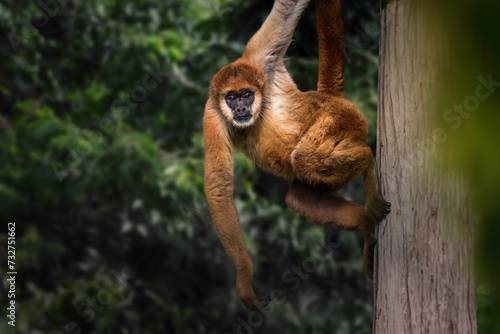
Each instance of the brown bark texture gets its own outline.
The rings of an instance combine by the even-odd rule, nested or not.
[[[382,195],[392,204],[390,215],[375,229],[378,242],[375,255],[374,296],[374,319],[373,334],[448,333],[473,334],[477,332],[476,306],[476,291],[473,267],[474,239],[474,227],[470,200],[461,176],[453,171],[453,167],[441,162],[448,152],[442,152],[439,146],[446,134],[438,130],[432,121],[441,114],[436,109],[436,78],[441,73],[439,64],[447,53],[442,50],[446,47],[435,42],[440,31],[433,30],[431,21],[432,11],[427,10],[425,1],[400,0],[383,3],[381,14],[377,160]]]

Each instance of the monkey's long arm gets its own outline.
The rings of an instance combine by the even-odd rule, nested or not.
[[[246,47],[242,58],[249,61],[256,66],[264,71],[268,76],[272,75],[272,71],[279,70],[285,70],[282,58],[291,43],[293,33],[302,13],[307,6],[310,0],[276,0],[270,14],[261,27],[248,43]]]
[[[204,174],[205,190],[213,221],[221,241],[225,249],[234,262],[237,272],[237,288],[238,296],[249,309],[259,309],[266,306],[269,300],[259,300],[253,290],[253,266],[243,240],[239,216],[233,200],[233,181],[234,167],[233,148],[229,138],[225,124],[216,110],[210,108],[210,99],[206,107],[203,125],[205,152],[205,169]]]

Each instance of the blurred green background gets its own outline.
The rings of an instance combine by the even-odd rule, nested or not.
[[[239,328],[245,333],[371,333],[372,316],[372,283],[362,274],[362,235],[318,228],[284,206],[287,183],[256,169],[244,156],[236,155],[235,201],[240,212],[246,244],[254,262],[256,291],[263,296],[278,288],[286,297],[265,320],[246,309],[236,297],[234,265],[224,250],[213,227],[203,191],[202,117],[210,79],[221,67],[239,57],[247,40],[259,27],[272,7],[272,0],[257,0],[75,1],[43,2],[4,0],[0,3],[0,221],[6,228],[9,221],[16,221],[16,328],[7,325],[5,314],[8,301],[6,291],[0,294],[1,315],[0,333],[235,333]],[[357,104],[370,123],[369,146],[375,147],[379,21],[379,4],[375,1],[342,1],[347,54],[346,97]],[[288,54],[287,66],[302,91],[316,88],[318,62],[314,4],[305,11]],[[292,268],[304,264],[326,245],[333,245],[333,249],[305,279],[289,273]],[[492,324],[490,315],[492,304],[486,288],[480,300],[480,331],[488,334]],[[343,195],[358,202],[364,202],[362,182],[356,180],[343,190]],[[6,234],[0,235],[1,264],[7,257]],[[292,285],[283,276],[295,278]],[[9,288],[4,278],[0,286]]]

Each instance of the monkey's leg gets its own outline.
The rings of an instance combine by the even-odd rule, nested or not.
[[[312,184],[327,184],[333,191],[342,188],[350,179],[364,174],[367,191],[367,203],[364,207],[331,195],[326,195],[322,201],[318,196],[312,200],[302,196],[300,198],[305,201],[306,206],[314,208],[308,212],[302,208],[301,209],[311,217],[304,215],[313,221],[322,212],[321,217],[331,215],[330,225],[344,230],[348,227],[363,229],[365,242],[364,247],[364,268],[368,277],[372,279],[373,265],[373,252],[376,241],[374,237],[374,224],[384,218],[389,211],[389,203],[385,202],[378,192],[373,166],[374,162],[371,149],[363,143],[355,143],[348,141],[335,144],[333,139],[328,139],[324,124],[318,123],[311,127],[310,131],[303,138],[292,154],[292,163],[298,178]],[[297,189],[294,193],[305,192],[304,186]],[[310,194],[308,198],[314,198]],[[328,209],[322,208],[328,205]]]
[[[364,177],[364,182],[367,192],[367,199],[365,205],[367,209],[367,220],[369,223],[369,230],[365,234],[364,253],[365,271],[370,279],[373,279],[373,272],[374,250],[377,241],[374,235],[374,225],[384,219],[390,211],[390,206],[391,204],[384,199],[379,192],[375,172],[373,155],[371,151],[367,154],[369,158],[369,163],[363,175]]]
[[[363,253],[365,274],[371,279],[373,270],[373,252],[376,241],[373,232],[373,221],[368,218],[368,211],[366,207],[360,205],[345,199],[332,195],[332,189],[328,187],[319,185],[313,186],[296,179],[291,182],[289,191],[286,196],[285,202],[291,209],[307,218],[310,221],[320,226],[332,226],[338,229],[346,231],[353,231],[359,228],[364,231],[364,246]]]
[[[327,92],[336,96],[344,96],[344,77],[345,55],[345,48],[343,32],[343,23],[341,17],[341,11],[340,0],[316,0],[316,10],[318,37],[319,59],[319,66],[318,91]]]
[[[367,198],[365,206],[367,207],[369,216],[368,218],[375,222],[380,222],[390,211],[390,203],[386,201],[379,192],[375,173],[374,164],[374,159],[370,149],[370,151],[367,155],[368,159],[368,165],[366,169],[363,174],[364,178],[364,182],[367,192]]]
[[[338,229],[346,231],[353,231],[365,225],[367,211],[365,207],[348,200],[332,195],[332,188],[324,185],[311,185],[296,179],[291,182],[289,191],[286,196],[285,201],[288,206],[296,212],[302,215],[312,222],[320,226],[332,226]]]

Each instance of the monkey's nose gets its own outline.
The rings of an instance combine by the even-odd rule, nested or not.
[[[233,118],[238,121],[244,121],[248,120],[252,118],[252,115],[249,110],[246,109],[248,108],[242,107],[240,108],[236,108],[234,113]]]

